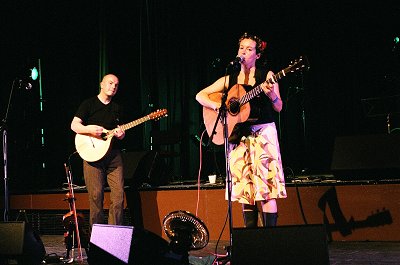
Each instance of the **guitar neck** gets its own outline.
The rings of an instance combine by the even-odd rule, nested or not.
[[[127,130],[136,126],[149,120],[150,120],[150,116],[148,115],[143,117],[128,123],[124,124],[120,126],[123,130]]]
[[[285,69],[284,69],[272,76],[261,84],[257,86],[248,92],[239,100],[240,106],[244,105],[256,96],[263,92],[261,85],[265,83],[269,84],[273,84],[277,82],[286,75]]]
[[[143,117],[133,121],[119,126],[119,127],[125,131],[136,126],[149,120],[156,119],[167,116],[167,111],[166,109],[162,109],[160,110],[156,110],[158,111],[149,114]],[[107,133],[107,137],[113,137],[114,133],[116,128],[115,129]]]

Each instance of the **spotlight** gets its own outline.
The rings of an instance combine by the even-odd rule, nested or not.
[[[34,68],[30,69],[31,73],[30,76],[32,80],[37,80],[37,79],[39,75],[38,71],[36,67],[32,67]]]

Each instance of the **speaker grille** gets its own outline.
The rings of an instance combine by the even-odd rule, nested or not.
[[[23,247],[25,228],[25,222],[2,222],[0,225],[0,255],[19,255],[23,253]]]
[[[255,265],[262,264],[297,264],[322,265],[329,264],[329,259],[325,227],[322,225],[306,225],[304,226],[283,226],[251,229],[247,228],[234,228],[232,234],[232,265],[246,265],[250,264]]]

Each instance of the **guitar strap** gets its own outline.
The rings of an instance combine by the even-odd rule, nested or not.
[[[260,104],[255,102],[258,99],[254,99],[249,102],[251,106],[251,110],[250,119],[243,123],[239,123],[235,125],[230,136],[228,140],[230,144],[238,144],[243,136],[248,136],[250,133],[249,126],[251,121],[251,117],[259,117],[260,113]],[[265,81],[267,72],[265,69],[261,69],[257,68],[255,72],[255,78],[256,82],[254,87],[258,85]],[[229,75],[229,87],[232,88],[237,84],[237,80],[239,72],[235,71]],[[249,90],[253,87],[244,85],[243,87],[247,90],[246,88],[247,86]]]
[[[266,70],[257,68],[255,72],[255,78],[256,82],[254,86],[256,86],[260,84],[264,81],[265,81],[267,72]],[[229,87],[231,87],[236,84],[237,84],[237,80],[239,73],[240,72],[235,71],[229,75]]]
[[[237,84],[237,79],[239,74],[240,73],[236,71],[232,73],[229,76],[229,86],[230,88]]]

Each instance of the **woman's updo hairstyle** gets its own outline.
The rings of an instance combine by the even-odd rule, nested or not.
[[[239,39],[238,43],[240,46],[240,42],[244,39],[250,39],[256,42],[256,52],[258,55],[258,53],[262,54],[264,51],[267,45],[267,43],[255,35],[249,34],[246,31]]]

